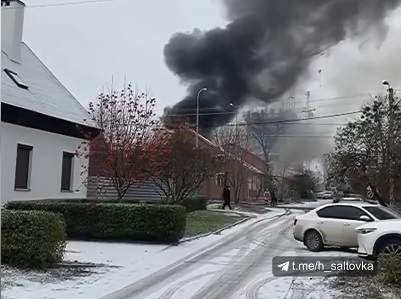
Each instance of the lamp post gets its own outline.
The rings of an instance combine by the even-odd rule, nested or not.
[[[236,113],[235,122],[235,137],[234,146],[235,164],[235,171],[234,176],[235,174],[234,183],[234,194],[236,200],[237,198],[237,190],[239,185],[238,180],[238,144],[239,140],[238,135],[238,113]],[[233,108],[235,108],[234,104],[230,102],[230,106]]]
[[[207,91],[207,88],[203,88],[201,89],[200,89],[197,95],[197,101],[196,118],[196,148],[198,148],[199,142],[199,101],[200,95],[203,91]]]
[[[389,179],[389,195],[390,203],[393,204],[394,202],[394,191],[395,187],[394,180],[394,163],[393,158],[395,157],[391,156],[394,154],[393,148],[394,140],[394,91],[390,84],[387,80],[383,80],[381,84],[388,86],[389,98],[389,134],[388,151],[390,160],[389,171],[390,176]]]

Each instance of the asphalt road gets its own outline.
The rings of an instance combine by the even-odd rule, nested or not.
[[[217,246],[205,248],[200,252],[186,257],[169,266],[141,279],[119,291],[104,297],[101,299],[173,299],[177,298],[198,299],[221,299],[236,298],[259,299],[259,290],[264,285],[276,279],[271,273],[271,261],[274,256],[283,255],[290,255],[299,244],[293,239],[292,230],[294,215],[288,210],[286,215],[274,217],[267,215],[252,223],[247,224],[237,232],[222,238]],[[189,288],[190,284],[197,286]]]

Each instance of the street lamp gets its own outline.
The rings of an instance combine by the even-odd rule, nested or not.
[[[394,91],[390,84],[387,80],[383,80],[381,84],[388,86],[389,98],[389,141],[388,150],[390,158],[389,173],[390,171],[389,186],[389,195],[391,204],[395,203],[394,202],[394,191],[395,187],[394,178],[394,162],[392,157],[393,153],[394,131]]]
[[[197,95],[197,101],[196,118],[196,148],[198,147],[199,143],[199,101],[200,95],[204,90],[206,93],[207,89],[208,88],[204,88],[200,89]]]
[[[235,168],[234,187],[234,191],[236,199],[238,198],[236,197],[240,195],[237,194],[238,187],[237,189],[238,181],[238,144],[239,140],[238,135],[238,113],[236,113],[235,122],[235,137],[234,146],[235,164]],[[230,103],[230,106],[235,109],[235,107],[233,103]]]

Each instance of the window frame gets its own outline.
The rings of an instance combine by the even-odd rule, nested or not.
[[[15,164],[14,183],[14,190],[17,191],[23,191],[27,192],[31,191],[31,180],[32,164],[33,150],[33,146],[25,144],[19,143],[17,143],[17,147]],[[18,186],[17,187],[18,166],[18,154],[20,149],[23,150],[28,151],[28,163],[26,171],[27,171],[26,183],[26,187]]]
[[[317,214],[319,218],[328,219],[334,219],[348,221],[364,221],[358,218],[356,219],[351,219],[344,214],[340,213],[340,215],[345,215],[342,217],[324,217],[318,214],[324,210],[331,209],[335,210],[336,209],[348,209],[356,209],[360,211],[362,215],[359,216],[365,215],[367,216],[373,221],[372,217],[363,209],[355,206],[341,205],[333,205],[331,206],[325,207],[321,209],[320,209],[315,213]]]
[[[19,87],[23,89],[29,89],[29,87],[17,73],[9,69],[5,68],[3,70],[12,81]]]
[[[63,151],[62,156],[61,168],[61,172],[60,191],[63,192],[73,192],[74,180],[74,167],[75,161],[74,156],[75,158],[75,153],[70,152],[66,151]],[[70,169],[69,178],[69,185],[68,189],[63,185],[64,179],[63,181],[64,175],[64,161],[65,157],[67,157],[71,159]]]

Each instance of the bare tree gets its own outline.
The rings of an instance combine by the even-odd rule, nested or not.
[[[285,122],[286,120],[297,119],[297,116],[295,112],[291,110],[278,110],[270,109],[269,111],[266,109],[262,109],[258,111],[247,111],[244,115],[245,121],[247,125],[248,130],[254,142],[259,146],[263,153],[265,160],[269,163],[269,156],[274,145],[277,143],[279,136],[287,132],[290,127]]]
[[[185,128],[180,127],[168,131],[164,129],[158,130],[147,143],[147,149],[149,162],[148,167],[149,176],[166,196],[167,202],[175,204],[180,203],[188,197],[195,195],[200,189],[205,181],[213,177],[220,168],[220,160],[217,154],[201,147],[195,148],[193,136]]]
[[[231,126],[217,128],[213,133],[212,138],[215,144],[222,150],[224,161],[224,168],[227,175],[227,183],[234,188],[234,198],[236,203],[240,202],[243,186],[247,183],[248,173],[249,171],[246,165],[245,157],[247,153],[253,150],[251,135],[249,131],[243,127]]]

